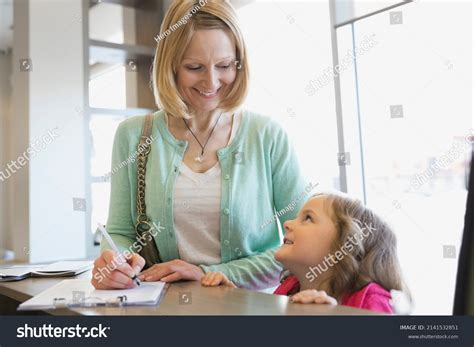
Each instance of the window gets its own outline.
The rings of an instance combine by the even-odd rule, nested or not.
[[[245,107],[268,116],[278,121],[288,133],[295,148],[303,171],[309,183],[319,184],[318,189],[337,188],[339,183],[339,172],[337,158],[337,131],[334,106],[334,86],[332,80],[328,79],[326,85],[314,92],[314,81],[328,69],[332,68],[332,64],[329,7],[328,1],[308,2],[279,2],[273,1],[252,3],[239,9],[239,16],[249,52],[250,72],[251,76],[250,91]]]
[[[114,4],[97,2],[90,5],[89,12],[89,36],[88,40],[89,50],[89,117],[87,117],[89,142],[89,188],[88,193],[91,209],[88,216],[91,228],[89,233],[94,233],[98,222],[107,223],[110,194],[110,178],[112,150],[115,133],[120,122],[133,115],[143,115],[152,111],[154,104],[152,93],[148,85],[150,67],[154,51],[154,37],[158,27],[161,8],[157,2],[152,6],[144,2],[121,2]],[[98,249],[90,242],[88,252],[89,256],[97,256]],[[121,5],[126,3],[135,7]]]
[[[463,227],[466,197],[466,175],[469,146],[463,138],[471,133],[472,123],[471,95],[472,91],[472,62],[471,41],[472,3],[451,3],[415,2],[383,12],[337,29],[339,59],[347,52],[364,46],[364,41],[372,37],[376,44],[359,54],[348,70],[340,74],[346,151],[350,153],[352,161],[348,168],[348,189],[350,194],[358,196],[392,225],[398,237],[398,250],[403,272],[414,299],[414,314],[450,314],[452,310],[457,262]],[[450,152],[458,144],[462,150]]]

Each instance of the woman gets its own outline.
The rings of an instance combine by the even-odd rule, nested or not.
[[[259,289],[277,285],[281,268],[272,255],[281,242],[277,225],[294,218],[305,201],[294,201],[305,189],[296,157],[286,134],[278,124],[266,117],[240,109],[247,93],[249,74],[245,45],[232,6],[226,1],[209,1],[200,5],[198,1],[178,1],[172,3],[163,21],[161,33],[170,28],[166,37],[160,34],[155,59],[153,73],[154,94],[160,110],[153,115],[152,143],[146,166],[146,215],[157,229],[153,235],[161,260],[139,274],[142,281],[200,280],[208,271],[220,271],[240,287]],[[107,228],[121,252],[129,250],[136,239],[133,222],[137,219],[137,165],[132,163],[124,167],[120,165],[137,149],[145,117],[134,117],[121,123],[117,131],[114,142],[112,167],[122,167],[112,176],[110,209]],[[92,283],[97,289],[129,288],[134,285],[131,278],[143,268],[146,261],[132,249],[126,256],[128,263],[111,266],[115,255],[103,241],[101,255],[95,262]],[[274,218],[275,213],[282,210],[286,212]]]

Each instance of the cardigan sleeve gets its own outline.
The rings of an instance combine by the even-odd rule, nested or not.
[[[132,158],[130,151],[129,142],[127,131],[127,121],[124,121],[118,126],[114,139],[112,155],[111,184],[111,192],[107,225],[107,229],[111,237],[121,252],[128,250],[133,253],[132,245],[136,241],[133,220],[131,213],[132,203],[129,170],[130,165],[133,165]],[[101,246],[101,252],[105,249],[111,249],[105,239],[102,239]]]
[[[302,176],[296,152],[291,144],[287,134],[280,126],[274,123],[273,132],[276,139],[271,149],[271,160],[273,188],[274,205],[279,217],[281,225],[288,220],[295,219],[309,196],[308,194],[314,186],[309,182],[305,184],[305,180]]]
[[[265,133],[268,138],[270,160],[271,166],[274,208],[278,215],[277,222],[281,227],[286,220],[295,218],[306,199],[305,182],[301,174],[296,154],[285,132],[276,122],[271,121]],[[222,272],[239,287],[249,289],[261,289],[278,285],[282,266],[274,259],[274,254],[279,246],[264,251],[258,254],[216,265],[206,266],[201,266],[204,272],[217,271]],[[275,232],[278,233],[278,227],[275,222]]]
[[[262,289],[274,286],[278,284],[279,276],[282,269],[280,264],[275,260],[274,255],[276,248],[274,248],[255,255],[242,258],[224,263],[213,265],[202,265],[200,266],[205,273],[210,272],[223,272],[237,287],[254,290],[258,289]]]

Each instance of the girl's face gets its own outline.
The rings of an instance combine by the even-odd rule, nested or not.
[[[318,196],[309,200],[304,206],[296,219],[287,221],[284,224],[285,233],[284,244],[279,248],[275,254],[275,258],[293,273],[301,272],[310,267],[314,267],[323,262],[325,257],[330,255],[332,245],[336,237],[336,227],[324,207],[325,196]]]
[[[176,76],[176,81],[178,89],[186,104],[196,112],[201,113],[209,112],[215,110],[227,94],[236,78],[236,70],[235,66],[236,54],[235,44],[233,39],[232,34],[220,29],[214,29],[210,30],[197,30],[184,54],[181,64],[177,67]]]

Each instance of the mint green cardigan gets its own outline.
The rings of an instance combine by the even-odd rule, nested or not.
[[[243,115],[238,131],[230,145],[217,151],[222,173],[220,233],[221,245],[221,263],[216,265],[200,265],[204,272],[221,271],[239,287],[254,289],[266,288],[277,285],[282,266],[274,259],[274,250],[282,244],[277,223],[295,218],[305,199],[298,199],[305,191],[305,182],[301,175],[296,155],[284,130],[270,118],[243,110]],[[174,229],[173,210],[174,186],[189,142],[176,139],[167,129],[163,110],[154,114],[153,141],[147,164],[146,183],[146,198],[147,214],[151,221],[165,228],[156,234],[155,240],[163,262],[180,258]],[[136,239],[134,228],[136,217],[137,165],[135,161],[126,166],[122,164],[136,152],[145,116],[136,116],[123,121],[118,127],[114,141],[112,159],[112,169],[121,167],[111,176],[111,193],[107,229],[121,251],[129,249]],[[109,247],[105,240],[101,246],[102,250]],[[273,217],[279,211],[278,218]]]

